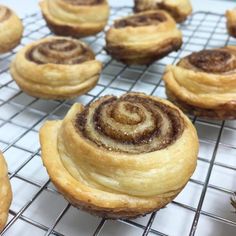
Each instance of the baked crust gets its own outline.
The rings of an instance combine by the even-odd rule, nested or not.
[[[182,34],[176,27],[176,23],[169,14],[161,10],[156,11],[149,11],[141,13],[135,14],[133,16],[129,16],[116,21],[115,20],[114,26],[111,27],[106,34],[106,50],[111,56],[117,60],[129,65],[132,64],[149,64],[158,59],[162,58],[168,54],[173,51],[177,51],[181,47],[182,43]]]
[[[85,93],[93,88],[96,84],[99,78],[102,69],[102,65],[99,61],[95,60],[95,56],[90,48],[84,43],[76,39],[60,37],[49,37],[28,45],[18,52],[15,58],[11,64],[10,71],[12,76],[21,89],[28,94],[32,96],[47,99],[63,99],[75,97]],[[32,50],[35,51],[33,57],[29,55]]]
[[[173,110],[183,125],[179,134],[172,143],[167,146],[155,151],[133,154],[129,151],[135,147],[130,144],[128,152],[110,150],[111,148],[96,144],[90,138],[79,131],[77,125],[77,119],[81,120],[87,109],[92,109],[91,111],[100,112],[93,107],[100,107],[101,104],[106,105],[111,96],[104,97],[95,102],[86,109],[80,104],[74,104],[63,121],[47,121],[40,130],[40,139],[43,161],[51,180],[64,197],[73,205],[96,215],[112,219],[127,218],[134,218],[162,208],[174,198],[184,187],[195,169],[198,150],[198,138],[194,127],[187,117],[170,102],[142,94],[130,93],[121,97],[120,100],[125,96],[137,96],[138,100],[135,106],[141,107],[142,99],[148,99],[168,107],[168,109]],[[89,116],[83,120],[87,122],[94,119]],[[120,113],[119,117],[114,118],[123,120]],[[92,131],[92,135],[96,136],[96,132]],[[120,111],[124,108],[117,108]],[[167,115],[164,108],[163,112]],[[124,121],[121,125],[125,126]],[[101,137],[105,137],[103,133]]]
[[[1,152],[0,153],[0,232],[2,231],[7,221],[9,209],[12,199],[12,194],[10,182],[8,176],[7,165]]]
[[[53,0],[41,0],[40,5],[43,15],[44,19],[46,20],[47,24],[51,31],[58,35],[65,36],[79,37],[83,37],[97,34],[103,30],[107,22],[109,15],[109,6],[106,0],[98,1],[98,3],[90,4],[83,3],[83,1],[77,1]]]
[[[186,20],[188,16],[192,13],[192,8],[191,4],[189,0],[174,0],[176,1],[168,0],[135,0],[135,4],[134,9],[135,12],[139,12],[151,10],[160,9],[167,11],[176,21],[176,22],[180,23]]]
[[[228,46],[223,48],[211,50],[205,50],[198,53],[194,53],[180,60],[180,62],[175,66],[171,65],[167,66],[163,78],[165,82],[167,97],[187,113],[198,116],[207,118],[220,120],[229,119],[236,119],[236,92],[235,88],[236,84],[236,46]]]
[[[22,37],[23,30],[23,26],[20,19],[18,17],[12,10],[2,5],[0,5],[0,53],[5,53],[11,50],[17,46],[20,42]]]
[[[229,35],[230,35],[235,38],[236,38],[236,7],[235,9],[229,10],[226,11],[226,16],[227,28]]]

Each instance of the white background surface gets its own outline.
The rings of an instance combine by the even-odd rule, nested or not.
[[[225,10],[233,7],[236,6],[236,3],[233,3],[233,1],[224,1],[204,0],[191,0],[192,3],[194,11],[203,10],[212,11],[220,13],[225,12]],[[15,10],[18,14],[18,15],[23,16],[26,14],[34,13],[38,7],[38,0],[0,0],[0,3],[8,5],[10,7]],[[133,4],[133,0],[109,0],[110,4],[118,6],[122,6],[127,5],[132,6]]]

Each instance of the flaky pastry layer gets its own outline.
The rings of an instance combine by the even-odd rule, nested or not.
[[[12,193],[10,183],[8,176],[7,165],[2,154],[0,153],[0,232],[4,227],[7,221],[8,217],[9,208],[12,200]]]
[[[60,37],[49,37],[28,45],[18,52],[11,65],[10,71],[12,76],[21,89],[29,95],[46,99],[63,99],[75,97],[85,93],[93,88],[96,84],[99,78],[102,69],[102,65],[99,61],[95,60],[95,56],[89,47],[85,44],[75,39]]]
[[[132,218],[140,216],[161,208],[171,201],[184,187],[195,169],[198,150],[198,138],[194,127],[187,117],[170,102],[153,97],[149,98],[157,102],[163,104],[180,113],[181,119],[184,125],[183,131],[175,142],[160,150],[144,153],[137,153],[133,154],[121,151],[115,151],[107,147],[99,146],[79,131],[75,124],[77,117],[86,109],[80,104],[74,104],[63,121],[47,121],[40,130],[40,140],[42,151],[42,156],[43,162],[52,181],[65,198],[74,205],[87,211],[93,214],[112,219],[123,218]],[[103,103],[105,107],[107,102],[102,99],[97,101]],[[85,121],[92,124],[90,118],[85,118]],[[136,119],[132,114],[130,119]],[[115,119],[124,119],[120,116]],[[146,97],[140,94],[139,97]],[[160,125],[166,125],[162,122]],[[149,106],[148,103],[144,106]]]
[[[2,5],[0,7],[0,53],[4,53],[9,51],[11,50],[19,44],[22,37],[23,30],[23,26],[20,19],[18,17],[12,10]]]
[[[156,60],[161,58],[173,51],[177,51],[181,47],[182,43],[182,34],[176,27],[176,23],[170,15],[164,11],[159,10],[157,11],[149,11],[137,14],[123,18],[119,20],[115,21],[114,26],[110,28],[106,34],[106,50],[113,58],[126,64],[149,64]],[[129,23],[122,23],[127,22]]]
[[[171,65],[167,66],[165,73],[163,77],[165,84],[167,94],[171,101],[175,102],[178,106],[186,112],[195,115],[208,118],[221,120],[224,119],[236,119],[236,47],[232,46],[228,46],[224,48],[211,50],[207,50],[197,53],[195,53],[182,59],[176,66]]]
[[[135,4],[134,9],[135,12],[147,11],[150,10],[161,9],[167,11],[178,23],[185,21],[187,17],[191,14],[192,10],[192,8],[191,4],[189,0],[142,0],[135,0]]]
[[[86,4],[86,1],[80,1],[77,5],[76,1],[54,0],[43,0],[39,3],[44,17],[49,27],[55,34],[63,36],[83,37],[96,34],[103,30],[107,22],[109,15],[109,8],[108,4],[106,0],[100,1],[96,4]]]

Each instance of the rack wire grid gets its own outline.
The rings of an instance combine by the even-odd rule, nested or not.
[[[236,121],[214,121],[191,117],[197,129],[200,141],[200,149],[197,168],[188,184],[177,198],[165,208],[157,212],[135,220],[124,220],[112,221],[92,216],[73,207],[61,196],[50,182],[49,178],[40,158],[40,147],[38,137],[38,130],[46,119],[62,119],[74,102],[88,103],[100,96],[108,94],[120,95],[128,91],[137,91],[161,97],[166,98],[164,87],[161,77],[166,65],[174,63],[184,56],[198,50],[224,46],[228,44],[235,45],[236,41],[227,35],[224,16],[208,12],[196,12],[184,23],[179,26],[183,33],[184,43],[180,51],[171,53],[163,59],[148,66],[126,66],[114,60],[103,51],[104,43],[104,32],[92,37],[88,37],[84,39],[94,50],[98,59],[104,63],[104,70],[96,87],[88,93],[73,100],[59,101],[55,100],[47,101],[34,98],[27,95],[20,90],[9,74],[9,64],[19,49],[31,42],[51,34],[40,13],[27,16],[23,20],[25,30],[21,45],[9,53],[0,56],[0,147],[3,152],[9,167],[9,174],[14,196],[10,211],[8,223],[5,228],[0,234],[6,236],[13,236],[17,235],[30,236],[53,235],[60,236],[64,235],[69,236],[79,235],[84,236],[92,235],[97,236],[121,236],[156,235],[165,236],[169,235],[178,236],[192,235],[207,236],[236,235],[236,215],[230,203],[230,197],[236,188]],[[131,13],[132,8],[112,8],[109,26],[113,20]]]

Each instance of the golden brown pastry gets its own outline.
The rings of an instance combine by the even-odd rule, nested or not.
[[[91,49],[84,43],[76,39],[61,37],[49,37],[30,44],[22,49],[16,56],[11,65],[10,71],[12,76],[21,89],[29,95],[41,98],[50,99],[64,99],[74,97],[85,93],[93,88],[97,82],[102,69],[102,65],[99,61],[95,60],[95,56]]]
[[[49,121],[44,124],[40,131],[40,138],[43,162],[53,183],[69,202],[76,206],[96,215],[112,219],[123,218],[134,218],[162,208],[174,198],[184,187],[195,169],[198,150],[198,139],[195,129],[189,120],[177,107],[165,100],[139,93],[127,93],[119,98],[112,96],[104,96],[85,107],[80,104],[74,104],[68,113],[64,120]]]
[[[156,11],[150,11],[132,15],[115,21],[113,26],[110,28],[106,34],[106,50],[113,58],[126,64],[149,64],[156,60],[161,58],[173,51],[177,51],[181,47],[182,43],[182,35],[180,31],[176,28],[176,23],[169,14],[161,10]]]
[[[9,208],[11,203],[12,198],[12,194],[10,182],[8,176],[7,165],[1,152],[0,153],[0,232],[1,232],[5,225],[7,221],[8,217]]]
[[[190,55],[180,60],[180,62],[175,66],[171,65],[167,67],[166,71],[163,78],[166,86],[166,92],[171,101],[172,101],[183,110],[188,113],[199,116],[214,119],[236,119],[236,46],[227,46],[227,47],[211,50],[204,50]]]
[[[161,9],[166,11],[172,15],[172,16],[176,21],[177,22],[182,22],[191,14],[192,10],[191,2],[188,0],[135,0],[135,4],[134,11],[137,12],[145,11],[150,10]]]
[[[226,12],[226,16],[227,28],[228,32],[231,36],[236,38],[236,8],[232,10],[227,10]]]
[[[15,47],[20,43],[22,36],[23,31],[23,27],[21,22],[17,15],[10,9],[6,6],[0,5],[0,53],[4,53],[9,51]]]
[[[109,15],[109,8],[107,0],[41,0],[40,4],[43,15],[49,27],[55,34],[65,36],[79,37],[83,37],[96,34],[103,30],[107,22]]]

